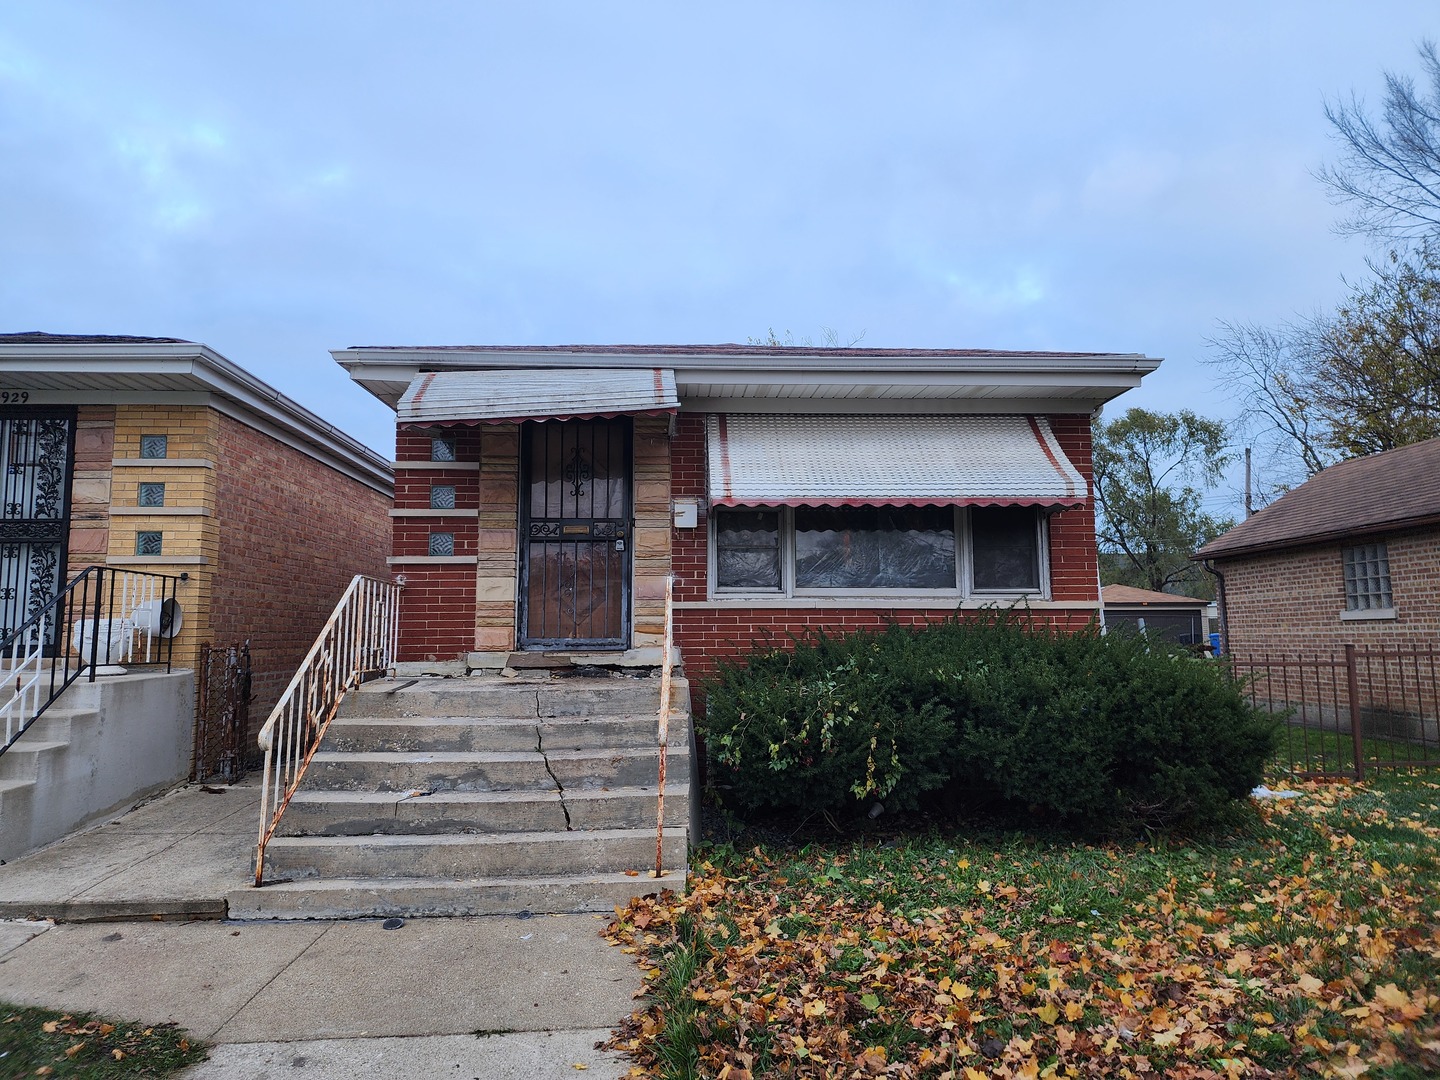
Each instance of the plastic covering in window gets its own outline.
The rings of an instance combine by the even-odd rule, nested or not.
[[[899,588],[908,589],[953,589],[956,583],[954,513],[946,507],[858,507],[854,508],[798,508],[795,512],[796,587],[819,589]]]
[[[1003,506],[999,507],[973,507],[970,511],[974,587],[975,591],[1038,591],[1039,583],[1037,512],[1032,507]]]
[[[775,511],[716,510],[716,556],[717,586],[727,588],[778,591],[781,587],[780,558],[780,514]]]

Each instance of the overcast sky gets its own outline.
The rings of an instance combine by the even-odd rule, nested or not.
[[[394,450],[391,413],[349,381],[327,350],[354,345],[744,342],[769,330],[819,340],[825,326],[864,345],[1141,352],[1167,360],[1145,387],[1112,405],[1234,413],[1199,362],[1219,319],[1279,322],[1333,303],[1371,251],[1331,231],[1338,214],[1310,174],[1334,155],[1323,102],[1354,91],[1378,103],[1384,69],[1418,72],[1415,43],[1440,34],[1436,1],[1170,3],[628,2],[200,2],[0,0],[0,331],[144,334],[200,340],[388,455]]]

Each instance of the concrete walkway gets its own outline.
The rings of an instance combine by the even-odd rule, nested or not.
[[[215,796],[193,786],[0,868],[0,917],[17,920],[34,913],[64,919],[124,921],[0,922],[0,999],[154,1023],[173,1022],[215,1045],[208,1061],[185,1074],[198,1079],[293,1077],[300,1066],[311,1080],[376,1074],[399,1080],[426,1077],[576,1077],[620,1078],[628,1068],[623,1058],[592,1049],[631,1010],[640,979],[632,960],[597,935],[609,917],[585,915],[408,920],[399,929],[385,930],[381,921],[234,922],[221,919],[224,895],[248,878],[259,790],[239,785]]]

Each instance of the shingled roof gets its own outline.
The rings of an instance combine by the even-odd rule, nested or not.
[[[1211,559],[1287,548],[1440,523],[1440,437],[1412,445],[1347,461],[1327,468],[1199,550],[1192,558]]]

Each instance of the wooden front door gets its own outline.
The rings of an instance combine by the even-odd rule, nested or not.
[[[523,648],[627,648],[630,636],[631,524],[631,421],[627,418],[531,422],[522,427],[520,606],[519,644]]]

